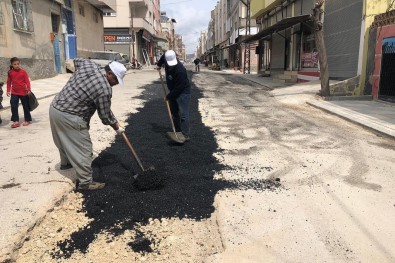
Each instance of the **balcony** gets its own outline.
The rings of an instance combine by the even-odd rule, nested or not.
[[[92,5],[104,12],[116,12],[116,0],[87,0],[87,2],[88,2]]]
[[[151,2],[148,0],[129,0],[129,5],[135,7],[139,7],[146,6],[146,7],[150,6]]]
[[[154,35],[155,33],[155,32],[153,28],[152,24],[151,24],[143,18],[131,18],[130,21],[130,27],[136,29],[143,29],[147,30],[150,34]]]

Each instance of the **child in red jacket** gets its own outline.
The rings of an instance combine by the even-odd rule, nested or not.
[[[4,83],[2,82],[0,82],[0,110],[3,109],[2,100],[3,102],[3,92],[2,87]],[[1,114],[0,116],[0,124],[2,123]]]
[[[19,121],[19,114],[18,112],[19,100],[21,101],[23,108],[25,121],[23,122],[23,126],[28,126],[32,120],[29,107],[28,100],[28,94],[31,90],[29,77],[25,70],[20,67],[20,61],[16,56],[10,59],[11,65],[9,72],[8,70],[7,89],[7,96],[11,96],[10,102],[12,115],[10,120],[13,121],[12,128],[16,128],[20,126]]]

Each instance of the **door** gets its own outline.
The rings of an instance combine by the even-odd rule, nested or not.
[[[75,27],[73,18],[73,14],[70,8],[62,8],[62,24],[65,44],[64,49],[65,47],[65,51],[66,59],[71,59],[76,58],[77,54],[77,47],[75,31]]]
[[[381,71],[380,76],[379,93],[378,95],[379,99],[395,102],[395,37],[391,38],[387,38],[383,40],[382,53]]]
[[[51,20],[52,26],[53,40],[52,38],[53,44],[54,54],[55,64],[55,68],[57,74],[61,73],[61,64],[60,55],[59,38],[58,34],[60,21],[60,16],[56,14],[51,13]]]

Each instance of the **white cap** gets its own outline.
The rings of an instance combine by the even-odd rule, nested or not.
[[[167,62],[167,63],[169,66],[173,66],[177,64],[178,62],[176,57],[176,53],[172,50],[169,50],[165,52],[165,58]]]
[[[123,79],[125,75],[127,70],[126,69],[124,65],[118,62],[114,61],[110,63],[109,66],[112,72],[114,73],[118,80],[118,82],[120,85],[124,85],[124,83]]]

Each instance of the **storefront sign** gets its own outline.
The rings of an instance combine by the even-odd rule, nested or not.
[[[303,53],[301,57],[302,67],[303,68],[318,68],[318,52],[311,52],[309,53]]]
[[[134,40],[132,36],[130,35],[104,35],[104,44],[125,44],[134,43]]]
[[[144,30],[143,31],[142,38],[149,42],[152,40],[152,36],[151,35],[148,31]]]

